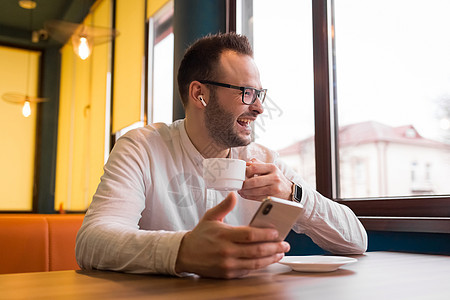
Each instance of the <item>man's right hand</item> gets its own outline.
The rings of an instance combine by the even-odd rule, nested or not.
[[[259,269],[279,261],[290,248],[288,242],[277,241],[278,233],[275,229],[265,229],[246,226],[234,227],[223,223],[223,219],[235,206],[237,199],[235,193],[230,193],[221,203],[206,212],[204,216],[193,230],[189,232],[184,236],[180,246],[176,263],[175,270],[178,273],[185,272],[194,273],[204,277],[231,278],[241,277],[247,274],[252,270]]]

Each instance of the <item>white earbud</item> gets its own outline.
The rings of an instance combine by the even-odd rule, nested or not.
[[[207,105],[203,99],[203,98],[200,94],[199,99],[200,101],[203,105],[204,106],[206,107]]]

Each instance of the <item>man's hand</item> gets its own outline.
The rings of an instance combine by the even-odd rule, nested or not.
[[[206,212],[204,216],[193,230],[185,235],[181,243],[179,250],[175,268],[177,273],[186,272],[195,273],[201,276],[223,278],[232,278],[241,277],[247,274],[252,270],[259,269],[279,261],[290,248],[289,243],[278,241],[278,232],[274,229],[269,229],[255,228],[247,226],[235,227],[223,223],[223,219],[235,206],[237,200],[235,193],[230,193],[221,203]]]
[[[244,181],[242,189],[237,192],[243,197],[243,198],[262,201],[266,196],[273,196],[281,199],[290,200],[292,191],[292,182],[288,180],[275,164],[269,163],[265,163],[253,158],[247,163],[246,174],[246,180]]]

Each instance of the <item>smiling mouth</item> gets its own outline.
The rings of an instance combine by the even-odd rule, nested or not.
[[[249,129],[250,129],[250,126],[253,121],[252,119],[242,118],[238,118],[240,119],[237,119],[238,124]]]

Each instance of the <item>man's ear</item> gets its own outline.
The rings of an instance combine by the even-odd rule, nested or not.
[[[207,104],[205,94],[207,94],[207,92],[204,86],[200,82],[196,81],[192,81],[189,87],[189,101],[193,103],[191,104],[199,108],[207,107],[206,106]]]

